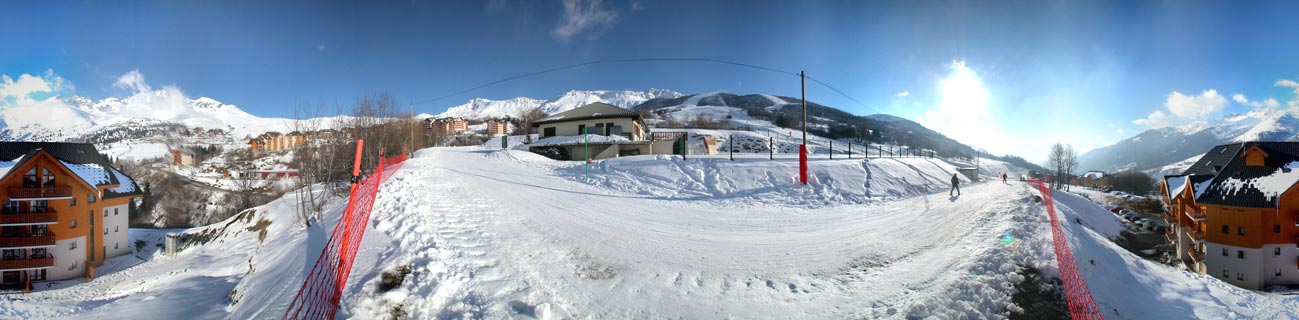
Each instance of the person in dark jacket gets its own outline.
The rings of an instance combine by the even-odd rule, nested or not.
[[[953,191],[954,193],[955,191],[955,195],[958,196],[960,195],[959,185],[960,181],[957,176],[957,174],[953,174],[952,178],[951,179],[952,188],[949,192],[949,196],[951,196]]]

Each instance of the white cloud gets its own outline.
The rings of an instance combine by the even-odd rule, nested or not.
[[[114,86],[125,89],[130,89],[137,93],[142,92],[147,92],[152,90],[150,86],[145,81],[144,76],[136,69],[128,72],[119,77],[115,83]]]
[[[53,70],[47,70],[43,75],[37,76],[29,74],[21,74],[15,79],[7,75],[0,75],[0,106],[6,107],[19,104],[28,104],[47,100],[62,92],[71,90],[71,84],[65,82],[63,78],[53,73]],[[36,97],[32,94],[44,93],[48,96]]]
[[[1296,96],[1295,98],[1287,102],[1287,105],[1291,108],[1299,108],[1299,82],[1294,81],[1286,79],[1282,79],[1277,81],[1273,86],[1282,87],[1286,87],[1293,88]]]
[[[612,10],[602,7],[602,0],[563,0],[564,11],[559,22],[551,31],[552,36],[563,41],[569,41],[573,37],[584,32],[596,32],[603,28],[610,26],[617,20],[617,13]]]
[[[1222,110],[1228,103],[1226,98],[1213,89],[1208,89],[1197,95],[1188,95],[1175,91],[1170,94],[1164,104],[1164,108],[1169,112],[1157,110],[1145,118],[1134,120],[1134,124],[1142,125],[1157,128],[1201,120]]]
[[[909,91],[904,91],[896,94],[896,96],[901,97],[907,97],[910,95]]]
[[[1265,100],[1261,101],[1250,101],[1244,94],[1237,94],[1233,95],[1233,100],[1239,104],[1243,105],[1250,106],[1257,109],[1262,108],[1267,108],[1274,109],[1279,107],[1280,103],[1273,98],[1269,98]]]
[[[324,44],[319,44],[317,47],[318,51],[322,52],[325,51],[326,47]]]

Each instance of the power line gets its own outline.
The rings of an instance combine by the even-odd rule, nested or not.
[[[560,71],[598,64],[640,62],[703,62],[724,64],[779,73],[794,76],[800,76],[800,73],[768,67],[723,60],[704,58],[636,58],[632,59],[607,59],[595,60],[527,73],[515,75],[492,81],[431,99],[416,101],[412,104],[423,104],[437,101],[477,90],[482,88],[509,81]],[[852,97],[840,90],[824,82],[809,76],[807,78],[870,110],[879,114],[878,110]]]

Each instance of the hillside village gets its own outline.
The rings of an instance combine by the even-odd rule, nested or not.
[[[581,0],[224,2],[187,0],[110,2],[0,0],[0,226],[0,319],[1299,319],[1299,75],[1297,2],[897,1],[627,1]]]

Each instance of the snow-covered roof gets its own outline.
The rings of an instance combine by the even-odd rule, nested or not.
[[[559,136],[544,138],[536,141],[531,144],[533,146],[549,146],[572,145],[579,145],[587,143],[596,144],[619,144],[638,143],[621,136],[609,136],[589,134],[588,135],[564,136]]]
[[[60,162],[82,180],[93,186],[97,186],[103,184],[107,184],[112,181],[108,173],[103,166],[96,164],[76,164],[60,160]]]
[[[116,193],[133,193],[137,191],[136,186],[132,179],[114,168],[110,168],[111,173],[116,179],[119,183],[119,186],[114,188],[108,189],[108,191]]]
[[[1169,198],[1174,198],[1183,193],[1187,184],[1188,177],[1184,176],[1175,176],[1173,177],[1167,177],[1166,181],[1169,193],[1168,194]]]
[[[19,163],[21,163],[23,159],[23,155],[11,161],[0,161],[0,176],[6,176],[10,170]]]

